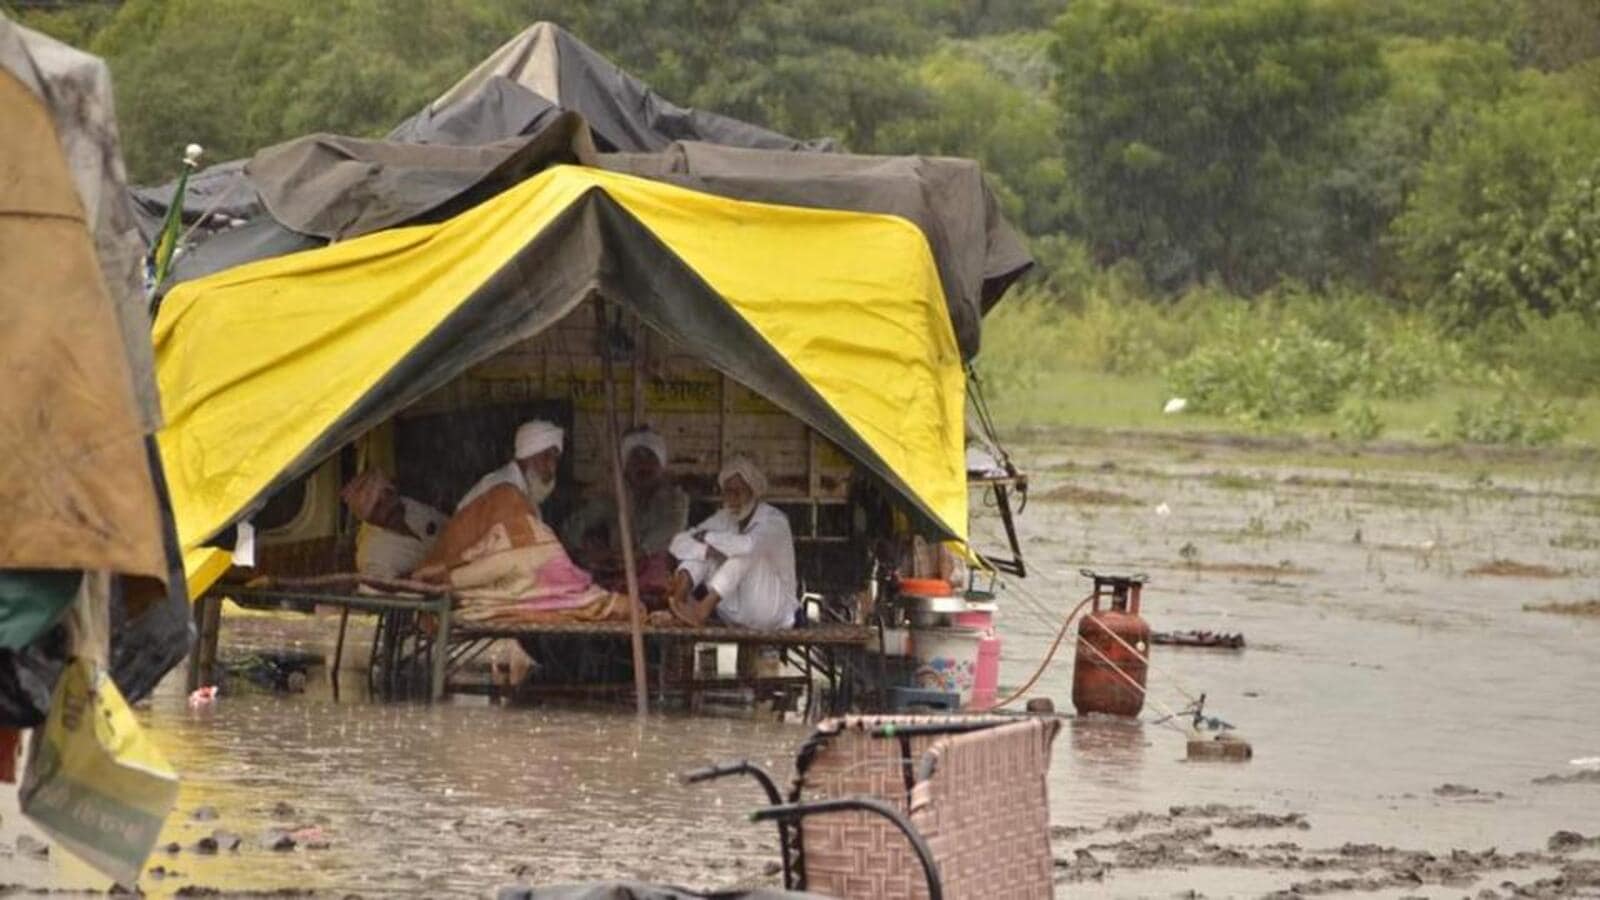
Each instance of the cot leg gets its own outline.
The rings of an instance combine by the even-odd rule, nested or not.
[[[432,657],[431,700],[437,702],[444,698],[448,673],[451,603],[450,598],[447,594],[439,600],[436,613],[438,625],[433,648]]]

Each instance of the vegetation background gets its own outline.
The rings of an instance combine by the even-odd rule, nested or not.
[[[834,136],[853,152],[955,154],[980,159],[1009,213],[1031,239],[1041,269],[990,317],[978,370],[1002,424],[1314,431],[1357,442],[1380,438],[1515,444],[1600,443],[1600,0],[287,0],[0,1],[0,10],[110,61],[130,174],[143,184],[168,180],[185,143],[201,142],[218,161],[312,131],[377,136],[420,107],[506,39],[540,18],[558,22],[675,101],[758,122],[798,137]],[[1165,400],[1185,398],[1183,415],[1162,415]]]

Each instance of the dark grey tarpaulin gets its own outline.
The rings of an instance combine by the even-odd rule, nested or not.
[[[212,165],[193,174],[188,181],[183,201],[182,214],[186,223],[193,223],[203,216],[212,217],[213,228],[225,227],[231,221],[249,221],[260,215],[262,210],[257,194],[244,175],[245,159],[238,159]],[[153,244],[159,233],[177,186],[175,179],[162,185],[150,187],[135,187],[130,190],[141,236],[147,244]]]
[[[799,140],[733,118],[672,103],[556,24],[537,22],[493,52],[471,72],[429,104],[420,115],[438,116],[477,93],[484,84],[497,77],[505,78],[584,117],[594,131],[596,145],[606,151],[641,152],[657,151],[678,140],[691,140],[756,149],[826,151],[836,148],[831,138]]]
[[[612,151],[651,151],[680,139],[768,149],[827,150],[834,146],[829,139],[802,141],[724,116],[675,105],[558,26],[538,22],[498,49],[453,87],[392,130],[387,140],[405,143],[463,145],[492,143],[540,131],[553,110],[577,111],[590,125],[597,146]],[[212,165],[191,176],[182,203],[185,223],[208,217],[202,229],[226,228],[230,222],[255,220],[262,211],[257,192],[244,170],[248,160],[238,159]],[[177,180],[132,190],[140,231],[147,243],[153,242],[173,198]],[[215,260],[195,268],[215,272]],[[178,280],[188,277],[180,264]]]
[[[550,100],[503,76],[496,75],[479,84],[474,91],[458,102],[436,108],[432,104],[403,122],[389,133],[387,140],[405,143],[430,143],[462,146],[495,142],[515,136],[532,134],[540,130],[548,119],[561,112],[562,108]]]
[[[595,165],[597,156],[582,118],[572,112],[556,112],[534,135],[472,146],[420,145],[322,135],[304,137],[259,152],[245,169],[258,188],[264,205],[276,221],[295,232],[331,240],[344,239],[399,225],[446,218],[500,193],[553,164]]]

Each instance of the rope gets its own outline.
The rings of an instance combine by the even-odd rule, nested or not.
[[[1079,646],[1086,647],[1112,670],[1143,695],[1145,699],[1159,707],[1166,715],[1151,724],[1170,724],[1179,715],[1158,698],[1151,695],[1145,685],[1140,684],[1118,665],[1092,644],[1080,637]],[[1173,724],[1174,728],[1185,734],[1189,733]],[[1109,629],[1101,629],[1109,633]]]
[[[1052,661],[1073,620],[1094,597],[1092,592],[1071,609],[1062,622],[1048,651],[1027,681],[1010,695],[990,708],[996,710],[1006,707],[1027,694],[1039,680]],[[1080,638],[1079,642],[1166,715],[1152,724],[1166,725],[1185,734],[1191,733],[1192,729],[1185,729],[1173,724],[1173,720],[1181,718],[1181,714],[1152,694],[1145,685],[1140,684],[1095,646]],[[1042,602],[1030,592],[1018,584],[998,577],[998,573],[981,554],[969,547],[974,557],[987,569],[997,574],[996,582],[1023,601],[1025,609],[1048,624]],[[1172,677],[1162,674],[1163,679],[1194,705],[1199,700]],[[1122,637],[1109,629],[1101,629],[1125,648],[1136,655],[1145,656]],[[1147,663],[1147,672],[1155,669]]]
[[[1092,593],[1078,603],[1065,617],[1047,653],[1028,680],[1019,688],[1003,700],[990,707],[990,711],[1004,708],[1027,694],[1037,682],[1049,666],[1076,615],[1096,596]]]
[[[1021,585],[998,577],[998,572],[996,581],[1010,592],[1022,599],[1032,613],[1038,616],[1046,616],[1042,602]],[[1197,695],[1186,689],[1177,679],[1152,665],[1148,668],[1192,704],[1198,701]],[[1107,629],[1108,634],[1129,651],[1140,655],[1144,655],[1119,635]],[[987,568],[992,568],[982,556],[974,551],[974,556],[984,563]],[[1047,619],[1041,619],[1044,624],[1054,624]]]

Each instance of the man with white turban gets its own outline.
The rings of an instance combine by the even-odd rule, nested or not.
[[[482,477],[457,504],[457,513],[498,484],[509,484],[525,495],[535,509],[553,492],[564,441],[564,431],[554,424],[543,420],[532,420],[521,425],[515,435],[513,460]]]
[[[412,572],[427,556],[447,519],[444,515],[426,504],[401,496],[386,474],[375,470],[367,470],[350,481],[341,492],[341,497],[353,515],[361,524],[357,533],[355,559],[357,571],[362,574],[382,578],[401,578]]]
[[[667,474],[668,452],[665,440],[659,433],[646,426],[632,430],[623,437],[620,446],[624,481],[630,497],[631,522],[638,565],[643,574],[658,556],[663,563],[673,537],[687,526],[689,497]],[[621,548],[616,502],[608,481],[607,489],[597,491],[568,520],[563,533],[564,541],[594,569],[614,568],[619,564]],[[661,582],[671,570],[669,564],[661,574]]]
[[[768,486],[760,468],[747,456],[737,455],[729,459],[717,477],[723,504],[710,518],[673,538],[670,551],[680,562],[669,599],[673,614],[691,624],[703,624],[713,616],[728,624],[759,629],[779,629],[793,626],[798,603],[793,537],[788,520],[782,512],[761,500]]]

